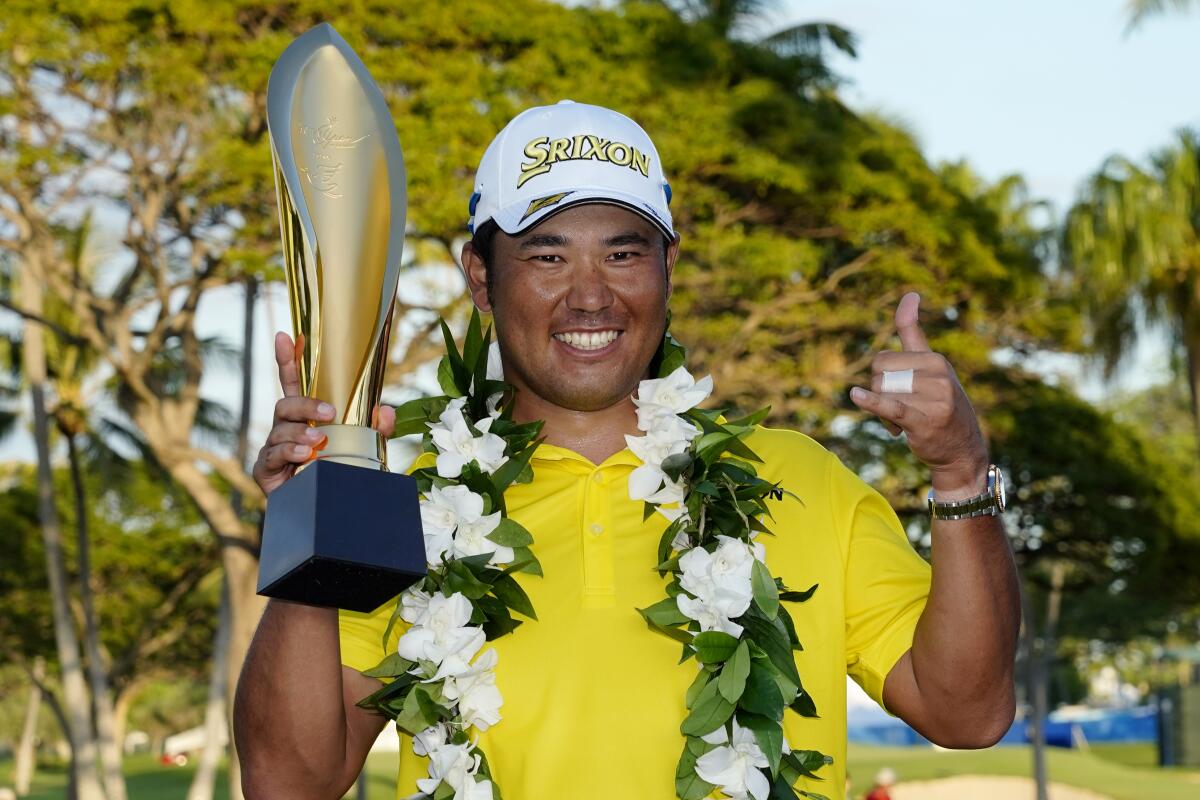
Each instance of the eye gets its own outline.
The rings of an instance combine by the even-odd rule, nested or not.
[[[635,258],[640,254],[630,251],[621,251],[612,254],[609,259],[616,261],[628,261]]]
[[[530,259],[538,263],[551,264],[562,263],[562,258],[556,254],[543,254],[534,256]]]

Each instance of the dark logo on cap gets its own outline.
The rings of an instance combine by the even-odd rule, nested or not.
[[[523,154],[532,161],[521,163],[516,187],[520,188],[529,179],[550,171],[553,165],[561,161],[580,160],[596,160],[631,169],[649,178],[649,155],[627,144],[592,135],[582,134],[569,138],[558,138],[540,137],[532,140],[524,147]]]

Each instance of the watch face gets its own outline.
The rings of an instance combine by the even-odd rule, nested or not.
[[[997,467],[993,467],[995,482],[994,495],[997,501],[998,508],[1000,512],[1005,511],[1007,506],[1007,497],[1006,486],[1003,472]]]

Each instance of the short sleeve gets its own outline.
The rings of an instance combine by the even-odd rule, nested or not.
[[[365,613],[343,610],[339,611],[339,635],[342,664],[360,672],[373,668],[378,665],[389,651],[385,648],[382,638],[395,607],[395,601],[390,601],[374,611]],[[391,636],[393,646],[398,634],[394,629]],[[397,620],[397,626],[403,625],[403,620]]]
[[[838,461],[833,458],[830,493],[834,517],[841,531],[847,531],[845,591],[846,657],[847,672],[881,708],[884,681],[892,668],[911,647],[916,627],[929,595],[931,568],[914,550],[893,510],[883,497]]]

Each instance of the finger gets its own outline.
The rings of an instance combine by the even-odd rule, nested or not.
[[[390,438],[395,426],[395,408],[385,405],[377,405],[373,411],[372,427],[373,427],[386,438]]]
[[[909,292],[902,297],[895,312],[895,322],[898,334],[904,351],[911,352],[928,352],[930,348],[926,339],[919,325],[919,313],[920,295],[915,292]]]
[[[320,422],[328,422],[334,419],[336,410],[332,405],[318,399],[305,396],[292,396],[283,398],[276,402],[274,419],[276,423],[281,422],[297,422],[306,423],[311,421]]]
[[[939,371],[947,371],[948,363],[940,354],[929,352],[889,351],[880,351],[872,358],[871,365],[872,372],[891,371],[897,371],[906,369],[933,374]]]
[[[313,448],[306,445],[288,443],[265,447],[260,456],[261,463],[268,473],[276,473],[288,467],[302,464],[314,457],[316,452]]]
[[[860,387],[853,387],[850,392],[850,398],[858,407],[879,417],[886,423],[890,422],[901,428],[906,430],[923,419],[925,415],[918,409],[892,396],[873,392]]]
[[[297,346],[285,332],[277,332],[275,339],[275,357],[278,367],[280,383],[285,397],[292,397],[301,395],[298,367],[299,355]]]
[[[318,447],[326,435],[318,429],[303,422],[279,422],[272,429],[267,440],[267,445],[271,446],[281,444],[300,444],[311,447]]]

